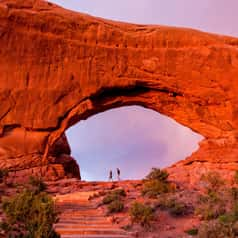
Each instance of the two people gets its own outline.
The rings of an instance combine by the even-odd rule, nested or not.
[[[117,173],[117,177],[118,181],[122,180],[120,178],[120,173],[121,173],[119,168],[116,169]],[[113,174],[111,169],[109,172],[109,181],[113,181]]]

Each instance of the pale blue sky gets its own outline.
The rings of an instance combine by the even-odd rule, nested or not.
[[[238,0],[54,0],[52,1],[66,8],[87,13],[93,15],[106,18],[123,21],[146,24],[160,24],[167,25],[182,26],[200,29],[206,31],[238,36],[237,16],[238,8]]]
[[[197,142],[203,138],[194,133],[189,129],[178,124],[174,121],[155,112],[141,107],[126,107],[115,109],[99,114],[79,123],[67,131],[67,135],[72,149],[72,153],[79,163],[83,179],[92,180],[106,180],[108,175],[108,170],[120,167],[122,171],[122,178],[142,178],[150,169],[153,166],[161,167],[169,165],[190,155],[197,147]],[[56,3],[66,8],[105,18],[136,23],[170,25],[187,27],[199,29],[210,32],[238,36],[238,24],[236,24],[238,19],[238,0],[129,0],[51,0]]]

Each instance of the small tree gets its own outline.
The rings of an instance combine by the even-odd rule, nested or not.
[[[217,191],[224,185],[224,181],[221,177],[219,173],[213,171],[202,175],[201,177],[201,181],[203,181],[205,185],[205,187],[208,193],[213,191]]]
[[[237,184],[238,184],[238,171],[236,171],[234,175],[234,183]]]
[[[142,194],[144,197],[145,195],[151,198],[155,198],[159,195],[165,193],[171,192],[173,190],[171,185],[167,180],[169,175],[166,170],[161,170],[157,168],[152,168],[151,172],[149,173],[143,181]]]
[[[124,208],[123,197],[127,196],[126,195],[126,191],[125,193],[124,189],[119,189],[112,191],[106,194],[103,199],[102,202],[104,205],[107,205],[108,211],[110,213],[116,213],[121,212]]]
[[[167,171],[165,170],[161,170],[158,168],[152,168],[150,173],[146,176],[146,180],[157,180],[163,182],[167,182],[167,179],[169,175]]]
[[[28,188],[16,195],[11,198],[4,199],[2,207],[5,214],[6,219],[1,223],[1,228],[5,233],[6,237],[37,238],[56,238],[61,237],[53,230],[53,224],[58,222],[58,214],[56,210],[55,204],[51,196],[50,196],[45,192],[38,188],[42,187],[37,183],[36,187],[30,184],[35,188],[31,190]]]
[[[30,188],[29,186],[29,188],[30,190],[36,192],[34,193],[39,193],[45,191],[47,189],[47,185],[45,183],[42,179],[43,178],[38,177],[30,176],[29,181]]]
[[[7,169],[0,169],[0,183],[4,182],[5,178],[8,176],[9,172]]]
[[[131,219],[132,223],[138,223],[142,226],[146,228],[149,228],[151,225],[151,223],[154,218],[154,212],[152,208],[151,207],[138,202],[134,202],[131,207],[130,206],[129,212]]]

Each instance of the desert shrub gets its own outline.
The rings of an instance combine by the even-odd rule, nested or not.
[[[126,195],[125,191],[122,189],[118,189],[110,192],[104,197],[102,202],[104,203],[102,204],[109,204],[114,201],[119,200],[123,197],[127,196]]]
[[[210,221],[203,222],[203,223],[199,229],[198,237],[203,238],[222,238],[224,237],[229,238],[238,237],[238,205],[237,201],[238,197],[238,190],[235,186],[229,189],[224,188],[222,185],[224,185],[224,181],[218,176],[214,173],[204,176],[203,178],[207,183],[207,189],[205,195],[201,196],[199,208],[203,218]]]
[[[121,228],[125,230],[125,231],[129,231],[132,227],[132,225],[130,224],[128,224],[121,227]]]
[[[235,201],[232,206],[230,210],[225,212],[216,219],[214,219],[208,222],[204,222],[199,230],[199,237],[204,238],[214,238],[226,237],[229,238],[238,237],[238,203]]]
[[[156,168],[152,168],[151,172],[147,175],[145,179],[143,180],[142,193],[143,196],[147,196],[151,198],[155,198],[159,195],[165,193],[167,193],[173,191],[172,187],[168,181],[167,182],[168,174],[165,170],[161,170]]]
[[[106,204],[108,209],[108,213],[115,213],[120,212],[124,209],[124,205],[122,199],[122,198],[126,196],[125,190],[123,189],[119,189],[112,191],[107,194],[106,195],[103,199],[103,204]]]
[[[7,237],[36,238],[54,238],[61,237],[53,230],[53,224],[58,221],[58,213],[55,206],[54,200],[47,193],[42,191],[46,188],[43,182],[39,179],[35,178],[30,178],[30,183],[27,188],[10,198],[3,199],[2,208],[6,218],[4,220],[1,224],[1,228],[4,232]]]
[[[113,191],[112,192],[112,193],[119,196],[124,197],[126,196],[126,193],[124,189],[117,189]]]
[[[124,205],[122,201],[120,200],[114,200],[116,201],[112,201],[108,206],[108,212],[111,213],[116,213],[120,212],[124,209]]]
[[[198,234],[198,229],[197,228],[194,228],[187,230],[184,232],[191,236],[197,236]]]
[[[9,172],[7,169],[0,169],[0,182],[3,182],[6,177],[8,176]]]
[[[106,194],[106,192],[104,191],[99,191],[98,194],[98,196],[105,196]]]
[[[110,204],[112,202],[120,199],[118,195],[112,194],[108,194],[103,198],[103,202],[102,200],[103,204]]]
[[[180,216],[188,214],[189,210],[187,205],[184,203],[173,198],[174,199],[164,199],[159,202],[160,208],[168,210],[171,215],[176,216]]]
[[[142,195],[145,196],[145,195],[151,198],[156,198],[159,194],[168,193],[170,191],[170,187],[168,183],[162,182],[158,180],[148,180],[143,183],[142,191]]]
[[[132,223],[137,223],[144,227],[150,227],[151,223],[154,218],[154,212],[152,208],[151,207],[138,202],[134,202],[131,206],[129,210],[129,214],[131,218]]]
[[[224,214],[225,214],[226,210],[224,201],[222,199],[216,200],[215,201],[211,199],[206,197],[201,199],[200,200],[198,207],[197,207],[195,212],[198,216],[199,214],[203,220],[208,220],[215,219],[220,216]]]
[[[235,203],[230,211],[225,213],[222,215],[218,217],[218,220],[221,222],[226,224],[231,223],[236,223],[238,220],[238,204],[236,201]]]
[[[31,176],[30,175],[29,180],[30,190],[34,191],[35,193],[39,193],[45,191],[47,188],[47,186],[42,179],[43,178]]]
[[[223,223],[217,220],[213,220],[202,224],[199,229],[198,236],[198,238],[236,238],[238,235],[237,223]]]
[[[44,192],[38,193],[33,192],[29,190],[24,190],[24,191],[11,198],[5,199],[2,206],[4,212],[6,216],[6,220],[1,224],[2,229],[3,229],[8,237],[39,238],[54,238],[59,237],[56,233],[53,228],[53,224],[58,221],[57,217],[57,213],[55,207],[53,199],[49,195]]]
[[[207,174],[204,174],[201,176],[201,180],[204,184],[207,191],[208,192],[212,191],[216,191],[220,189],[224,184],[224,180],[221,177],[219,173],[215,172],[208,172]]]
[[[236,171],[234,175],[234,181],[237,185],[238,183],[238,171]]]
[[[108,194],[104,191],[100,191],[96,193],[93,193],[93,194],[89,196],[88,200],[92,200],[98,198],[102,196],[106,196],[104,195]]]
[[[215,219],[224,214],[227,212],[227,208],[226,193],[223,186],[224,182],[218,173],[214,172],[210,172],[201,176],[201,180],[205,183],[205,189],[206,187],[205,194],[204,194],[200,196],[196,210],[196,214],[200,215],[202,219],[207,220]],[[228,198],[229,202],[231,202],[230,198]],[[237,195],[233,194],[232,196],[236,196]]]
[[[232,187],[230,191],[231,197],[233,200],[237,200],[238,198],[238,188],[234,187]]]
[[[222,223],[226,224],[231,223],[236,221],[237,219],[234,215],[234,214],[229,213],[231,214],[226,213],[228,214],[224,214],[218,217],[218,220]]]
[[[169,175],[167,171],[165,170],[161,170],[158,168],[152,168],[151,172],[146,176],[146,180],[157,180],[163,182],[167,182],[167,179]]]

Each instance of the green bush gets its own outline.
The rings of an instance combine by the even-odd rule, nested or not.
[[[235,223],[224,223],[218,221],[218,220],[214,220],[202,224],[199,229],[198,236],[198,238],[234,238],[238,237],[238,233],[237,224]]]
[[[232,187],[230,191],[231,196],[233,200],[238,200],[238,188],[234,187]]]
[[[113,194],[108,194],[103,198],[103,202],[102,200],[103,204],[109,204],[114,201],[118,200],[121,198],[117,195]]]
[[[108,206],[108,212],[111,213],[116,213],[120,212],[124,209],[124,205],[122,201],[118,200],[114,200],[116,201],[112,201]]]
[[[159,168],[152,168],[151,172],[147,175],[145,179],[143,180],[142,193],[143,196],[147,196],[151,198],[155,198],[159,195],[165,193],[167,193],[173,191],[172,187],[168,181],[167,182],[168,175],[167,171],[158,169]]]
[[[124,205],[122,199],[122,198],[126,196],[124,189],[119,189],[112,191],[107,194],[103,199],[103,204],[107,205],[108,211],[110,213],[115,213],[120,212],[124,209]]]
[[[112,192],[112,193],[119,196],[124,197],[126,196],[126,193],[124,189],[117,189],[113,191]]]
[[[158,168],[152,168],[151,172],[146,176],[146,180],[157,180],[163,182],[167,182],[167,179],[169,175],[167,171],[165,170],[161,170]]]
[[[131,218],[132,223],[137,223],[144,227],[150,227],[151,223],[154,218],[154,212],[152,208],[151,207],[138,202],[134,202],[131,206],[129,210],[129,214]]]
[[[207,189],[205,195],[201,196],[200,202],[198,209],[203,219],[208,220],[201,225],[199,229],[198,237],[203,238],[222,238],[224,237],[229,238],[233,238],[238,237],[238,201],[237,203],[238,195],[238,190],[235,186],[230,189],[226,189],[221,185],[224,185],[224,181],[215,173],[211,173],[203,177],[203,180],[206,181]],[[236,172],[235,176],[238,175]]]
[[[119,200],[123,197],[127,196],[126,195],[125,191],[122,189],[118,189],[110,192],[104,197],[102,202],[104,203],[102,204],[109,204],[114,201]]]
[[[234,181],[237,185],[238,183],[238,171],[236,171],[234,175]]]
[[[227,211],[227,204],[230,203],[233,198],[231,197],[236,197],[237,193],[236,189],[235,189],[229,193],[232,195],[227,196],[227,192],[224,188],[224,182],[220,175],[216,172],[210,172],[201,176],[201,179],[204,183],[206,190],[205,194],[200,196],[198,207],[196,209],[196,214],[200,215],[202,219],[206,220],[210,220],[215,219],[222,215],[224,215]]]
[[[226,203],[224,199],[224,194],[221,193],[220,195],[219,190],[215,192],[215,191],[208,190],[207,193],[207,194],[200,196],[200,198],[195,213],[201,216],[202,219],[207,220],[215,219],[222,215],[226,213]]]
[[[219,216],[218,219],[212,220],[208,222],[204,222],[201,226],[199,230],[199,237],[202,238],[222,238],[224,237],[229,238],[233,238],[238,237],[238,203],[236,202],[230,211],[225,213],[224,214]]]
[[[224,184],[225,183],[223,179],[221,177],[219,173],[215,172],[208,172],[207,174],[203,174],[201,177],[201,181],[204,183],[205,187],[209,193],[211,191],[216,191],[220,189]]]
[[[176,216],[180,216],[188,214],[188,208],[186,204],[180,201],[178,201],[175,199],[164,199],[160,201],[160,206],[163,210],[164,209],[168,210],[171,215]]]
[[[197,228],[194,228],[187,230],[184,232],[191,236],[197,236],[198,234],[198,229]]]
[[[58,213],[56,209],[54,201],[51,196],[44,192],[43,191],[45,188],[42,181],[35,179],[31,179],[30,184],[31,190],[28,188],[19,193],[12,197],[3,199],[2,208],[5,215],[5,219],[1,224],[1,228],[5,233],[6,237],[37,238],[56,238],[61,237],[53,230],[53,224],[58,221]]]
[[[45,191],[47,188],[47,186],[42,179],[43,178],[31,176],[30,175],[29,180],[30,190],[34,191],[35,193],[39,193]]]
[[[170,186],[168,183],[162,182],[158,180],[148,180],[143,183],[142,191],[142,195],[145,196],[145,195],[151,198],[155,198],[159,195],[165,193],[167,193],[171,191]]]
[[[218,204],[213,204],[209,202],[210,203],[205,204],[205,203],[201,205],[200,203],[199,207],[198,207],[195,212],[198,216],[199,214],[203,220],[210,220],[215,219],[224,214],[225,214],[226,211],[224,206],[222,203],[221,206]]]
[[[236,201],[231,210],[232,211],[227,212],[220,216],[218,218],[219,221],[225,224],[232,223],[234,223],[238,221],[238,204]]]
[[[8,176],[9,172],[7,169],[0,169],[0,182],[3,182],[6,177]]]

